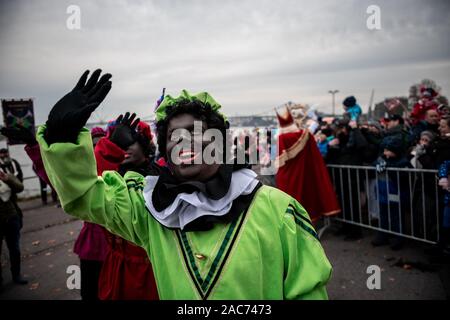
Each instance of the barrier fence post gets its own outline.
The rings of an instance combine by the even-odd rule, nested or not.
[[[425,184],[425,174],[437,174],[437,170],[423,169],[387,168],[383,173],[379,173],[374,167],[364,166],[327,165],[331,171],[332,181],[342,208],[341,215],[332,218],[334,220],[352,224],[387,233],[428,243],[436,243],[440,235],[440,205],[440,201],[437,182],[433,184],[434,188]],[[321,236],[332,222],[331,217],[325,217],[325,225],[319,232]],[[372,214],[378,213],[378,226],[372,222]],[[365,190],[361,193],[361,179],[366,179],[363,183]],[[416,233],[416,228],[424,229],[420,234]],[[359,197],[353,206],[354,196]],[[354,172],[356,176],[356,181],[352,180]],[[367,222],[364,215],[367,208]],[[435,180],[427,179],[427,184]],[[370,172],[375,172],[373,179]],[[406,201],[402,203],[409,196],[409,203]],[[362,194],[367,198],[362,200]],[[372,203],[374,198],[376,194],[376,201]],[[345,178],[348,183],[343,183]],[[435,195],[430,194],[435,190]],[[355,210],[360,210],[356,215]],[[343,169],[348,170],[345,174]],[[433,206],[432,200],[436,201]],[[434,215],[436,220],[434,224]]]

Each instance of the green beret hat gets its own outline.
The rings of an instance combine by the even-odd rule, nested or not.
[[[182,101],[199,101],[206,104],[209,104],[215,112],[219,114],[227,122],[227,118],[219,111],[221,106],[209,93],[205,92],[201,92],[197,94],[191,94],[186,90],[182,90],[180,95],[177,97],[173,97],[170,95],[166,95],[161,103],[156,110],[156,121],[164,120],[167,116],[166,111],[169,106],[173,106]]]

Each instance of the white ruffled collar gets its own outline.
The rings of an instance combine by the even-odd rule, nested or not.
[[[152,194],[155,186],[159,178],[158,176],[146,176],[146,185],[143,191],[146,206],[152,216],[163,225],[170,228],[178,228],[182,229],[191,222],[203,216],[222,216],[228,213],[231,208],[233,201],[241,195],[247,195],[251,193],[258,184],[257,176],[255,172],[249,169],[241,169],[233,172],[229,189],[225,196],[217,200],[211,199],[201,192],[197,191],[190,193],[179,193],[172,204],[162,211],[157,211],[154,207],[152,201]]]

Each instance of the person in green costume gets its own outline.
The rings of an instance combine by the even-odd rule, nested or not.
[[[37,134],[46,171],[61,200],[65,212],[84,220],[102,225],[113,233],[146,249],[152,263],[160,299],[327,299],[326,285],[330,278],[332,269],[306,211],[295,199],[277,189],[261,185],[256,178],[256,174],[244,165],[218,161],[209,164],[196,161],[199,152],[194,146],[201,134],[195,131],[196,123],[200,122],[202,133],[211,128],[223,133],[224,141],[229,123],[220,112],[221,106],[206,92],[193,95],[184,90],[178,97],[166,96],[156,111],[158,148],[166,162],[165,166],[153,165],[153,174],[145,176],[129,170],[123,177],[117,172],[108,171],[97,177],[91,137],[85,125],[90,115],[104,99],[111,88],[110,73],[100,77],[101,70],[96,70],[87,81],[89,70],[84,73],[73,90],[55,104],[45,125],[39,127]],[[125,140],[135,133],[129,126],[123,124],[116,127],[115,141]],[[213,142],[200,141],[200,154]],[[190,136],[188,148],[176,149],[186,141],[183,135]],[[225,153],[214,159],[225,158]]]

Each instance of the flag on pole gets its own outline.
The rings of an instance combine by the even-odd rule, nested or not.
[[[156,110],[159,106],[163,100],[165,96],[165,89],[167,88],[163,88],[161,96],[157,101],[154,109],[154,112],[156,112]]]

